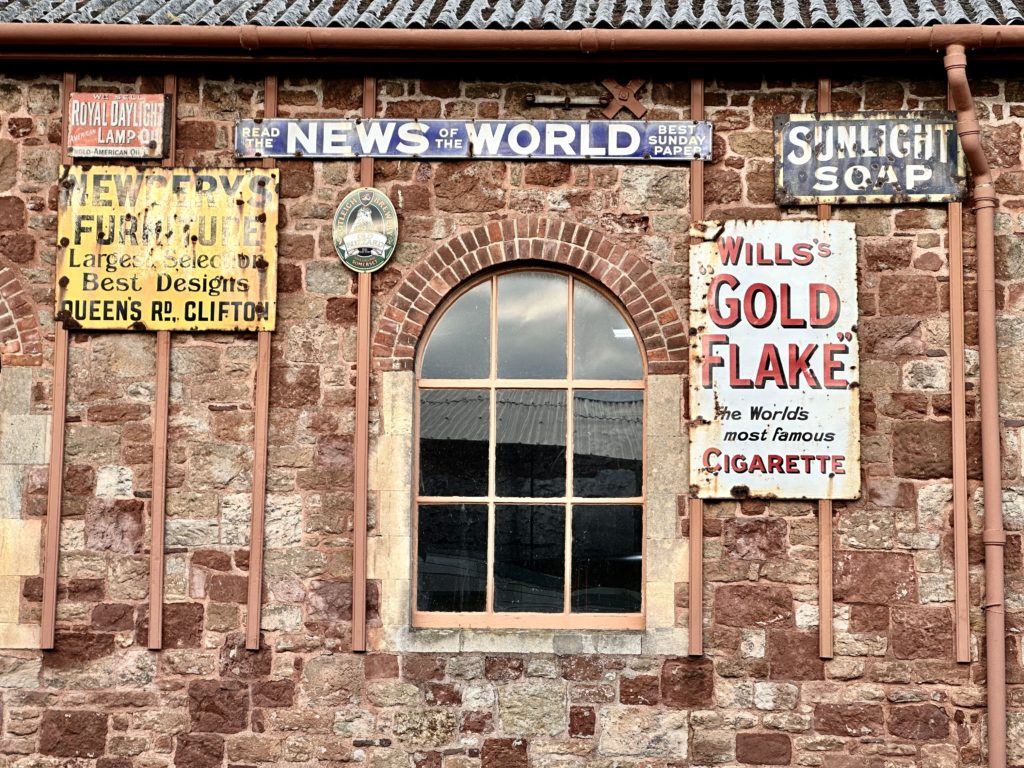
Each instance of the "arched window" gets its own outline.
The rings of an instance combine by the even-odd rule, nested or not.
[[[499,273],[469,286],[443,307],[429,328],[418,359],[418,417],[414,625],[427,627],[638,628],[643,627],[644,363],[636,333],[622,311],[601,292],[571,273],[532,269]]]

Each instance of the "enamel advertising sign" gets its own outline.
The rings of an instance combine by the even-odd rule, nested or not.
[[[853,499],[860,494],[858,316],[854,223],[834,221],[707,221],[690,232],[702,241],[691,247],[690,378],[690,481],[698,498]]]
[[[589,160],[683,162],[711,159],[711,123],[706,121],[591,121],[515,120],[304,119],[261,119],[236,122],[236,155],[240,158],[276,157],[281,158],[307,157],[329,159],[349,159],[358,157],[438,159],[561,160]]]
[[[383,267],[390,258],[397,244],[398,230],[397,213],[389,198],[375,188],[365,187],[353,191],[344,198],[336,212],[332,230],[335,248],[342,262],[355,272],[373,272]]]
[[[279,187],[278,171],[247,168],[217,168],[201,169],[88,165],[64,166],[59,183],[56,312],[68,328],[124,330],[243,331],[274,330],[276,313],[277,235]]]
[[[170,134],[170,96],[160,94],[72,93],[68,105],[67,153],[74,157],[115,158],[161,158],[165,156]]]
[[[897,112],[797,114],[775,115],[776,200],[780,205],[937,203],[962,200],[965,187],[965,162],[959,146],[954,113],[940,111],[905,111]]]

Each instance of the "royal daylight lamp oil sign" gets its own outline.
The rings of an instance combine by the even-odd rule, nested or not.
[[[860,489],[856,251],[854,223],[833,221],[729,221],[702,223],[691,233],[701,240],[691,248],[690,377],[691,483],[698,498],[849,499],[859,497]]]
[[[165,157],[169,143],[170,127],[170,97],[162,94],[71,93],[67,113],[68,124],[67,139],[67,152],[74,157],[153,159]]]

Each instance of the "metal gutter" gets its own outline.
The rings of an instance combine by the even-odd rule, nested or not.
[[[164,54],[181,57],[184,52],[217,51],[239,57],[273,60],[277,56],[301,51],[307,54],[366,52],[379,61],[395,53],[400,60],[413,51],[432,52],[432,58],[456,60],[469,54],[499,59],[514,54],[518,59],[530,58],[529,54],[550,55],[620,56],[640,53],[687,57],[727,52],[798,53],[833,59],[839,51],[880,52],[893,59],[915,50],[939,51],[951,45],[992,50],[1024,47],[1024,26],[944,25],[917,28],[679,29],[486,30],[272,27],[212,27],[208,26],[14,23],[0,25],[0,43],[6,57],[36,58],[103,53],[117,55],[120,49],[137,49],[140,57]]]
[[[994,223],[997,200],[989,167],[981,142],[981,130],[966,74],[966,54],[963,44],[951,44],[947,48],[944,60],[951,95],[957,111],[957,130],[973,175],[972,188],[976,218],[976,249],[979,338],[984,517],[983,533],[985,582],[984,609],[986,624],[986,680],[988,720],[988,764],[990,768],[1005,768],[1007,744],[1004,582],[1004,549],[1006,541],[1002,504],[995,282]]]

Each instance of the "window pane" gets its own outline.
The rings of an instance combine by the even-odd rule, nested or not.
[[[495,530],[495,556],[494,611],[562,612],[564,607],[564,580],[565,508],[561,506],[535,505],[498,505],[496,509]]]
[[[424,496],[487,496],[488,477],[489,390],[470,390],[439,389],[420,391],[420,427],[419,456],[420,494]]]
[[[642,379],[643,371],[639,349],[633,331],[617,309],[597,291],[577,281],[574,284],[574,377],[578,379]]]
[[[573,507],[572,536],[572,582],[571,605],[572,611],[590,613],[615,612],[638,612],[641,606],[642,508],[638,505],[593,506],[577,505]]]
[[[639,391],[605,390],[579,390],[574,393],[573,416],[574,429],[573,456],[573,476],[574,495],[581,497],[639,497],[642,492],[643,393]]]
[[[486,505],[420,505],[418,512],[417,576],[417,609],[421,611],[484,611],[486,602],[487,536],[488,513]]]
[[[431,332],[422,359],[421,376],[425,378],[488,378],[490,370],[490,310],[491,284],[488,280],[465,293],[449,307]]]
[[[565,495],[566,460],[565,455],[566,433],[566,392],[559,390],[497,390],[496,494],[500,497],[559,497]]]
[[[497,316],[498,376],[502,378],[564,378],[567,374],[567,338],[568,286],[566,277],[547,272],[519,272],[497,277]]]

